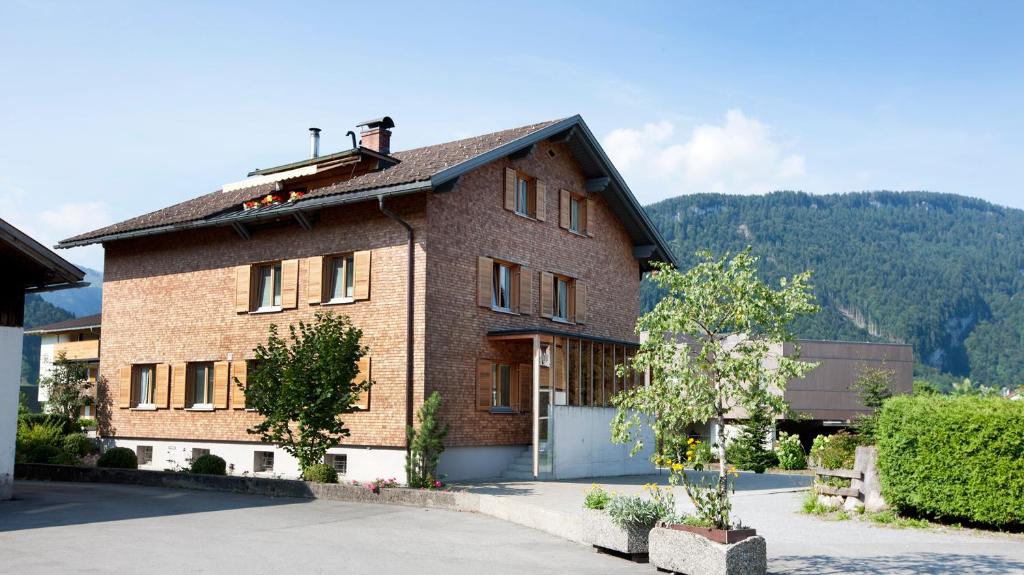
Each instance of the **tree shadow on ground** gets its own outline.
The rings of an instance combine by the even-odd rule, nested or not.
[[[28,529],[107,522],[152,517],[305,503],[312,500],[297,498],[274,498],[244,494],[111,484],[15,480],[12,501],[0,501],[0,533]]]
[[[771,558],[769,572],[774,575],[831,575],[835,574],[878,575],[927,574],[934,575],[952,574],[993,575],[1004,575],[1014,573],[1024,573],[1024,562],[1001,556],[987,555],[973,555],[925,552],[871,557],[838,557],[822,555],[802,556],[784,556]]]
[[[518,495],[530,495],[537,492],[529,482],[502,480],[495,480],[493,481],[483,481],[471,483],[457,484],[452,485],[455,489],[483,495],[507,496]]]
[[[749,491],[771,491],[801,489],[809,487],[813,481],[813,476],[809,475],[764,473],[760,474],[741,472],[734,482],[734,486],[737,493]],[[667,484],[669,475],[666,471],[657,474],[610,477],[599,477],[561,480],[556,481],[564,483],[587,485],[595,482],[607,487],[622,486],[641,486],[647,483],[654,483]],[[703,478],[710,481],[717,481],[718,471],[698,471],[688,470],[686,472],[690,479],[698,482]]]

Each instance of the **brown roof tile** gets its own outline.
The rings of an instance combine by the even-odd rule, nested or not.
[[[391,155],[401,161],[388,168],[358,176],[352,179],[312,190],[299,203],[314,198],[348,193],[429,180],[433,174],[471,159],[479,155],[544,128],[558,121],[554,120],[440,144],[396,152]],[[237,208],[245,201],[273,190],[275,184],[266,184],[229,192],[217,191],[64,240],[61,244],[98,239],[117,234],[200,220]]]

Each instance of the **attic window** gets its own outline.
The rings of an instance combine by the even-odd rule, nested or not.
[[[277,205],[285,202],[290,203],[301,199],[305,194],[305,190],[294,190],[287,193],[282,192],[276,193],[271,193],[242,203],[243,210],[246,211],[262,207]]]

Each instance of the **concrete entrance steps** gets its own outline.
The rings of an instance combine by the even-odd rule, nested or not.
[[[533,473],[533,462],[531,449],[528,447],[523,450],[502,473],[500,477],[506,480],[534,480]]]

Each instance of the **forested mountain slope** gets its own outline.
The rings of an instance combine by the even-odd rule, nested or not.
[[[912,344],[918,361],[948,376],[970,377],[975,384],[1017,387],[1024,378],[1024,212],[961,196],[922,192],[870,192],[820,196],[793,192],[778,192],[762,196],[690,195],[665,200],[645,208],[684,266],[693,265],[695,251],[708,248],[718,254],[751,245],[765,277],[771,281],[810,268],[821,313],[796,325],[799,336],[811,338],[903,342]],[[649,285],[644,285],[643,308],[648,310],[658,297]]]

